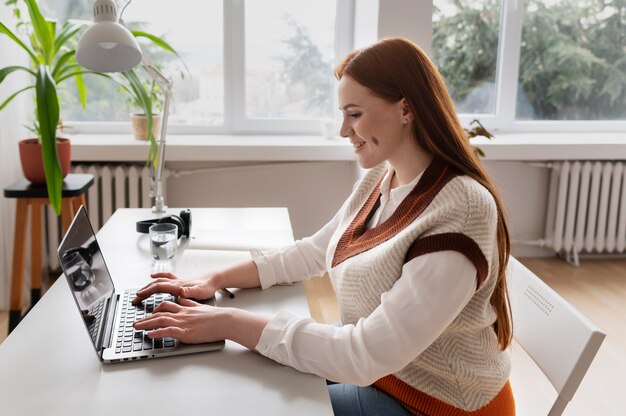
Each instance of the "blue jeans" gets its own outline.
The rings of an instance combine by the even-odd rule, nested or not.
[[[406,416],[411,414],[405,409],[392,397],[372,386],[360,387],[349,384],[330,384],[328,386],[331,402],[335,416]]]

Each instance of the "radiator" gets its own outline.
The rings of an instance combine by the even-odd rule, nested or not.
[[[554,163],[550,179],[548,206],[545,233],[546,244],[557,252],[566,255],[569,262],[578,265],[578,254],[599,254],[624,253],[626,246],[626,175],[625,162],[573,161]]]
[[[103,225],[118,208],[143,208],[152,206],[152,199],[149,194],[151,169],[142,164],[106,163],[108,164],[81,164],[72,166],[72,173],[89,173],[94,175],[94,183],[89,189],[86,195],[88,212],[91,223],[96,231]],[[46,217],[46,245],[48,253],[48,264],[51,270],[58,270],[59,266],[56,250],[62,238],[60,218],[56,216],[51,209],[47,209]],[[164,171],[164,179],[168,172]],[[164,182],[164,194],[165,190],[165,180]]]

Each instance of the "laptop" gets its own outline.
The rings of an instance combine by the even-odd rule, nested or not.
[[[174,297],[168,294],[155,294],[136,306],[131,304],[137,289],[130,289],[120,292],[116,290],[85,208],[82,205],[76,214],[57,251],[58,256],[71,292],[86,329],[99,359],[103,363],[113,363],[219,350],[225,347],[224,341],[201,344],[185,344],[172,338],[154,339],[147,337],[144,331],[136,331],[132,325],[134,321],[150,315],[153,309],[164,301],[175,301]],[[209,302],[214,304],[214,298]]]

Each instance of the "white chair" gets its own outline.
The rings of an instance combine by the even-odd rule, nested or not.
[[[532,272],[511,256],[507,270],[507,279],[513,322],[513,333],[515,339],[538,366],[556,390],[558,396],[547,416],[560,416],[578,388],[606,335],[586,317],[560,296]]]

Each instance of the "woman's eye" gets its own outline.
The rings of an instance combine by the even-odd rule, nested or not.
[[[359,113],[352,113],[354,114],[349,114],[350,117],[354,118],[358,118],[362,115]]]

